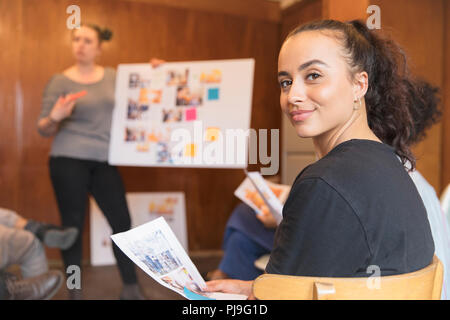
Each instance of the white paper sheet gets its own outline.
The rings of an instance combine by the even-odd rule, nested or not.
[[[153,220],[163,215],[167,222],[184,248],[188,250],[188,240],[186,224],[185,203],[185,196],[183,192],[131,192],[126,194],[127,203],[129,208],[132,228]],[[116,263],[112,248],[111,238],[112,230],[102,212],[92,197],[90,200],[90,234],[91,262],[92,266],[112,265]]]
[[[205,282],[163,217],[161,217],[126,232],[116,234],[111,236],[112,239],[116,244],[131,260],[156,281],[162,285],[176,292],[186,298],[195,299],[195,295],[186,295],[185,288],[194,293],[208,299],[235,300],[247,299],[247,296],[241,295],[218,293],[208,293],[201,291],[206,288]]]

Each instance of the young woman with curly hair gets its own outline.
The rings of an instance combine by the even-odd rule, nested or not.
[[[274,246],[266,269],[267,273],[304,276],[339,277],[362,277],[371,275],[368,271],[369,265],[378,265],[382,276],[406,273],[418,270],[430,264],[434,253],[434,246],[425,207],[412,180],[405,169],[406,163],[414,168],[416,162],[408,146],[415,135],[414,109],[419,105],[426,109],[437,105],[436,90],[425,82],[416,80],[410,75],[401,49],[393,41],[379,37],[358,20],[347,23],[331,20],[324,20],[300,26],[289,34],[280,51],[278,63],[278,78],[281,90],[280,101],[282,111],[287,115],[299,136],[312,138],[318,160],[301,171],[294,183],[283,210],[283,219],[276,232]],[[251,295],[252,281],[219,280],[208,282],[208,290]]]

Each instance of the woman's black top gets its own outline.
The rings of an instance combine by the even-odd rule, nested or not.
[[[269,273],[304,276],[341,277],[370,277],[378,267],[382,276],[412,272],[431,264],[434,252],[434,245],[425,207],[415,186],[409,175],[390,146],[375,141],[353,139],[340,144],[321,159],[305,168],[296,179],[283,209],[283,219],[276,232],[274,247],[265,271]]]

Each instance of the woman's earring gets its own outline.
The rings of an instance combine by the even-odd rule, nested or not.
[[[356,110],[360,109],[362,105],[361,100],[362,99],[358,99],[359,103],[359,105],[355,103],[358,101],[355,99],[353,109]]]

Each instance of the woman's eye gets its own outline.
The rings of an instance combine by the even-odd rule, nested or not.
[[[306,78],[308,80],[315,80],[321,76],[320,74],[314,72],[309,74],[308,74]]]
[[[292,81],[290,80],[282,80],[281,82],[280,80],[280,84],[279,82],[281,88],[284,89],[288,87],[290,84],[291,86]]]

